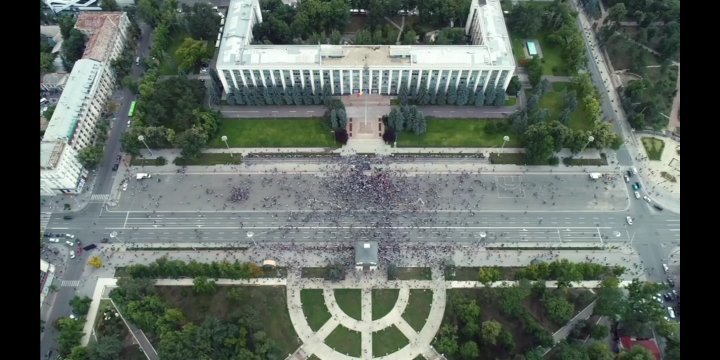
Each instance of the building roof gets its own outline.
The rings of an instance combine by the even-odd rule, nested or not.
[[[61,140],[56,140],[54,141],[42,141],[40,144],[40,167],[46,169],[55,168],[59,160],[63,150],[66,144]]]
[[[95,90],[99,83],[101,77],[100,75],[104,65],[97,61],[89,59],[80,59],[75,64],[57,104],[54,112],[42,141],[52,141],[58,139],[69,141],[72,137],[77,126],[79,118],[78,118],[87,97],[95,93]]]
[[[56,38],[54,37],[61,34],[59,25],[41,25],[40,28],[40,33],[50,38]]]
[[[84,53],[83,58],[91,59],[99,61],[108,61],[115,38],[119,32],[119,27],[122,21],[123,12],[84,12],[79,15],[75,25],[75,28],[81,31],[92,34],[87,41]]]
[[[66,84],[70,74],[64,73],[49,73],[44,75],[43,76],[41,82],[49,86],[63,86]]]
[[[355,260],[357,265],[377,265],[378,261],[378,246],[377,242],[373,241],[360,241],[355,243]]]
[[[645,348],[651,352],[656,360],[661,360],[661,355],[659,347],[654,339],[638,340],[636,338],[628,337],[621,337],[620,342],[623,348],[629,350],[636,346],[640,346]]]
[[[502,11],[498,1],[489,1],[481,6],[478,14],[481,18],[482,40],[480,45],[420,45],[414,46],[372,45],[363,46],[351,45],[250,45],[253,4],[256,0],[231,0],[221,40],[217,64],[218,68],[242,65],[268,66],[305,64],[310,65],[321,65],[325,67],[372,66],[387,66],[430,65],[436,68],[445,65],[449,67],[481,65],[515,66],[512,50]]]

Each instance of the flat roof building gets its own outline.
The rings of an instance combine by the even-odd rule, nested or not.
[[[387,95],[397,95],[401,86],[415,91],[421,86],[447,89],[450,85],[470,87],[473,91],[490,87],[506,89],[515,69],[515,63],[499,0],[472,1],[465,32],[472,45],[455,45],[451,46],[429,45],[252,45],[252,27],[263,20],[258,0],[231,0],[220,44],[216,66],[225,91],[229,94],[242,87],[253,87],[310,88],[314,93],[327,86],[333,95],[344,95],[363,92]]]
[[[88,38],[83,56],[84,59],[91,59],[103,62],[110,62],[115,59],[121,54],[125,44],[130,23],[126,13],[122,12],[101,12],[84,12],[79,15],[75,24],[75,28],[85,34]]]

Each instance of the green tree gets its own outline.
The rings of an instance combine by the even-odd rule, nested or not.
[[[456,105],[461,106],[467,105],[468,103],[469,98],[470,90],[467,85],[461,84],[457,90],[457,96]]]
[[[68,39],[71,35],[71,31],[74,27],[76,20],[73,15],[63,15],[58,17],[58,24],[60,29],[61,35],[63,39]]]
[[[518,76],[516,75],[511,78],[511,79],[507,88],[506,91],[507,94],[513,96],[517,96],[518,92],[522,89],[521,83]]]
[[[559,344],[558,358],[557,358],[561,360],[590,360],[586,351],[582,346],[575,344],[570,344],[564,341]]]
[[[542,76],[542,66],[539,58],[536,55],[526,66],[527,71],[530,84],[534,88],[539,84]]]
[[[399,133],[404,130],[404,126],[405,120],[402,114],[397,107],[393,107],[389,115],[388,120],[388,125],[397,132]]]
[[[55,55],[45,52],[41,52],[40,55],[40,71],[41,75],[46,73],[50,73],[54,71],[54,66],[53,62],[55,58]]]
[[[193,289],[196,294],[213,294],[217,290],[217,286],[213,280],[209,280],[208,278],[203,276],[193,278]]]
[[[619,2],[612,6],[611,6],[609,10],[608,19],[617,22],[619,22],[626,18],[627,14],[627,10],[624,3],[620,2]]]
[[[478,280],[482,283],[487,286],[492,283],[500,280],[501,276],[500,271],[497,267],[480,267],[478,274]]]
[[[498,301],[503,311],[504,312],[509,315],[515,315],[523,310],[522,305],[522,301],[530,295],[530,289],[523,286],[516,286],[512,287],[506,288],[498,291]]]
[[[100,336],[95,343],[89,345],[88,350],[89,360],[114,360],[120,358],[120,354],[123,348],[123,343],[119,338],[111,336]]]
[[[417,35],[415,31],[414,30],[410,30],[405,32],[402,38],[402,44],[405,45],[413,45],[417,44]]]
[[[338,109],[337,112],[337,121],[338,129],[346,129],[347,127],[348,120],[347,115],[344,109]]]
[[[542,26],[542,8],[533,5],[529,5],[526,3],[519,3],[518,5],[514,6],[508,20],[509,26],[522,36],[527,37],[534,36],[539,31]]]
[[[478,88],[475,94],[474,101],[474,105],[477,107],[483,106],[485,97],[484,96],[484,91],[480,88]]]
[[[74,313],[80,316],[84,316],[88,313],[92,299],[86,296],[84,297],[74,296],[70,301],[70,305],[73,309]]]
[[[506,98],[506,94],[500,87],[498,90],[497,88],[496,94],[493,105],[496,106],[504,106]]]
[[[200,40],[195,40],[191,38],[185,38],[179,47],[175,54],[178,61],[178,69],[184,72],[188,72],[202,59],[207,56],[208,52],[207,42]]]
[[[137,15],[152,27],[155,27],[158,23],[162,14],[160,9],[162,0],[137,0]]]
[[[498,322],[493,320],[489,320],[482,323],[481,333],[481,337],[484,343],[493,346],[497,345],[497,339],[502,331],[502,325]]]
[[[478,344],[471,340],[464,343],[460,349],[460,355],[462,359],[471,360],[478,359],[479,355],[479,351]]]
[[[194,127],[184,131],[177,135],[176,140],[176,146],[181,147],[181,154],[184,158],[189,159],[194,158],[199,155],[202,149],[208,140],[208,134],[198,127]]]
[[[53,115],[56,108],[56,105],[52,105],[48,107],[48,108],[43,114],[44,117],[49,121],[51,120]]]
[[[448,357],[452,357],[457,353],[459,349],[457,331],[457,326],[449,324],[444,324],[439,330],[434,342],[436,350]]]
[[[609,327],[602,325],[597,324],[599,325],[594,325],[591,329],[591,336],[592,338],[597,340],[601,340],[608,336],[609,334]]]
[[[451,83],[448,87],[447,92],[447,104],[450,105],[455,105],[457,101],[457,89],[455,85]]]
[[[69,354],[74,347],[78,346],[83,335],[83,322],[75,319],[65,317],[57,320],[56,323],[56,327],[59,331],[57,340],[60,354],[64,355]]]
[[[635,346],[629,351],[622,352],[617,359],[624,360],[654,360],[655,356],[647,349],[641,346]]]
[[[185,14],[186,27],[193,38],[201,39],[207,41],[213,40],[216,38],[218,29],[220,26],[220,17],[217,11],[212,9],[212,8],[209,4],[201,3],[197,3],[193,5],[191,12]]]
[[[69,37],[64,39],[61,52],[64,63],[67,64],[68,69],[66,70],[70,71],[75,62],[81,58],[85,49],[85,44],[86,38],[84,34],[78,30],[73,28],[70,32]]]
[[[545,126],[541,123],[535,124],[528,127],[524,134],[526,141],[526,155],[530,164],[544,164],[554,151],[555,147],[554,139],[548,132]]]
[[[79,162],[87,169],[95,169],[99,163],[102,158],[103,152],[103,147],[100,145],[96,145],[92,146],[89,146],[78,151],[77,157]]]
[[[117,4],[116,0],[101,0],[101,7],[103,11],[119,11],[121,10],[119,5]]]
[[[497,338],[497,342],[505,351],[510,352],[514,350],[516,345],[515,340],[512,334],[508,330],[503,327],[500,333]]]
[[[416,135],[420,135],[425,133],[427,130],[427,120],[422,111],[416,109],[415,114],[415,121],[414,128],[413,130]],[[415,107],[414,105],[413,108]]]
[[[616,358],[608,346],[608,344],[600,342],[595,342],[586,348],[587,353],[589,360],[612,360]]]

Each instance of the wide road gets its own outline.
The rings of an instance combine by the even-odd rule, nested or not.
[[[92,194],[109,194],[112,186],[115,173],[111,169],[116,162],[117,156],[121,154],[120,150],[120,138],[127,128],[128,114],[130,103],[136,98],[128,89],[121,89],[122,101],[117,114],[107,141],[104,156],[97,170]],[[60,317],[68,316],[72,310],[68,302],[75,296],[76,290],[73,286],[61,286],[54,298],[46,323],[45,330],[41,335],[41,341],[40,358],[43,359],[48,350],[52,349],[54,354],[57,354],[57,331],[52,324]],[[68,260],[62,264],[54,262],[59,270],[64,271],[55,275],[60,279],[71,280],[77,280],[81,275],[88,257],[87,253],[70,260],[67,250],[62,254]],[[135,56],[139,56],[145,58],[149,56],[151,27],[141,22],[141,36]],[[96,217],[100,210],[99,204],[92,204],[74,215],[79,219]],[[87,242],[96,239],[95,230],[90,227],[73,233]],[[137,66],[133,65],[131,74],[133,78],[138,79],[143,71]],[[62,214],[55,214],[51,220],[56,217],[62,219]],[[50,226],[46,231],[54,231]]]

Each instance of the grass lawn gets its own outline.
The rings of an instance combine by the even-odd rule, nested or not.
[[[613,66],[617,70],[629,69],[633,61],[632,56],[632,52],[627,49],[639,47],[618,34],[609,39],[606,45],[609,58]],[[640,50],[646,66],[653,65],[659,65],[660,61],[658,57],[644,49]]]
[[[409,341],[395,325],[373,333],[373,347],[372,352],[375,357],[383,356],[387,354],[395,352],[409,343]]]
[[[426,321],[430,311],[432,302],[432,291],[428,289],[411,289],[407,306],[402,316],[415,331],[421,331]]]
[[[505,106],[514,106],[517,102],[517,97],[511,96],[513,97],[508,97],[505,101]]]
[[[156,288],[161,297],[167,301],[170,306],[179,308],[188,319],[196,324],[200,324],[210,315],[222,320],[229,320],[234,316],[241,314],[252,321],[256,330],[263,330],[273,342],[288,355],[295,351],[300,344],[291,323],[287,308],[286,291],[285,286],[243,286],[239,287],[219,286],[217,292],[211,295],[195,295],[190,287],[181,287],[161,286]],[[233,288],[240,288],[242,297],[237,301],[228,300],[227,292]]]
[[[518,64],[521,64],[523,59],[525,59],[526,48],[526,41],[531,40],[538,40],[540,44],[541,52],[543,56],[541,60],[542,70],[542,75],[551,75],[564,76],[571,75],[567,69],[561,56],[561,50],[559,46],[550,43],[547,39],[550,34],[551,33],[544,30],[539,32],[539,33],[529,37],[522,37],[511,32],[511,40],[513,52]]]
[[[526,165],[527,163],[527,157],[525,153],[502,153],[501,155],[497,153],[490,153],[490,164],[505,164]]]
[[[179,166],[204,166],[224,164],[242,164],[242,154],[238,153],[234,153],[232,157],[229,153],[202,153],[193,159],[186,159],[179,157],[174,160],[174,163]]]
[[[320,289],[303,289],[301,292],[301,300],[303,308],[303,311],[310,327],[314,331],[318,330],[332,317],[325,305],[323,291]],[[290,321],[285,326],[290,326]]]
[[[351,330],[339,324],[333,331],[333,332],[326,337],[324,342],[330,347],[342,353],[352,357],[361,357],[361,335],[358,331]]]
[[[357,320],[362,320],[361,313],[361,289],[335,289],[334,294],[339,308],[349,316]]]
[[[208,147],[223,148],[227,145],[220,138],[224,135],[228,137],[227,143],[231,147],[240,147],[244,148],[261,147],[338,147],[334,140],[334,136],[322,118],[267,118],[263,119],[224,119],[217,137],[209,142]]]
[[[491,121],[502,121],[500,120],[474,119],[459,118],[453,119],[438,119],[429,117],[427,121],[427,133],[420,135],[416,135],[412,133],[401,133],[398,140],[398,146],[403,147],[499,147],[503,144],[503,134],[489,134],[485,132],[485,127]],[[519,143],[517,137],[511,137],[511,140],[506,143],[504,147],[518,147]]]
[[[427,267],[398,267],[397,270],[396,280],[431,280],[431,269]]]
[[[552,90],[543,95],[540,100],[540,108],[545,108],[549,110],[551,119],[559,119],[563,110],[565,93],[569,89],[570,83],[555,82],[557,83],[552,83]],[[571,116],[569,126],[571,129],[584,130],[591,130],[594,126],[594,125],[588,116],[584,105],[582,99],[578,99],[578,104],[576,110]]]
[[[309,360],[322,360],[316,356],[317,355],[313,355],[315,354],[311,355],[308,359]]]
[[[393,308],[397,300],[399,293],[399,289],[372,289],[372,319],[375,320],[379,319],[388,314]]]
[[[322,267],[308,267],[306,268],[302,268],[302,278],[325,278],[327,272],[326,268]]]
[[[661,160],[661,156],[665,145],[663,140],[657,138],[651,137],[643,137],[642,140],[643,145],[645,148],[649,160],[654,160],[658,161]]]
[[[131,162],[131,166],[161,166],[166,164],[167,163],[166,159],[164,163],[162,163],[162,160],[157,160],[160,158],[145,158],[133,157],[132,161]]]

